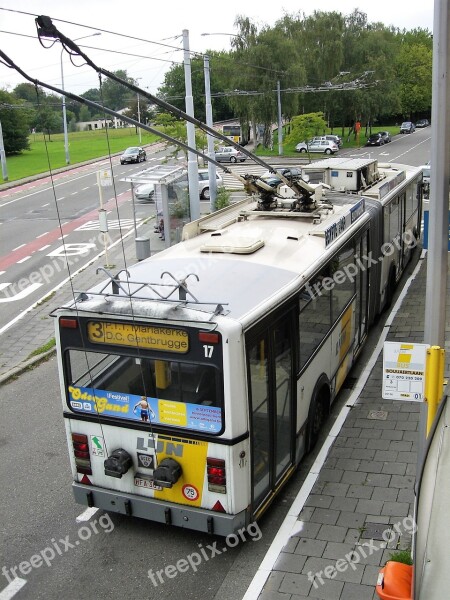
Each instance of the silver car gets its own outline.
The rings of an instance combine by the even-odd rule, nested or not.
[[[208,169],[199,169],[199,194],[201,199],[210,200],[210,190],[209,173]],[[223,180],[221,176],[216,172],[216,188],[223,187]]]
[[[215,160],[219,162],[228,162],[232,163],[243,162],[246,160],[246,155],[241,152],[235,148],[230,146],[230,147],[226,146],[224,147],[220,147],[216,150],[215,155]]]
[[[318,153],[333,154],[339,151],[338,145],[333,141],[325,139],[314,139],[307,142],[301,142],[295,146],[295,151],[302,153],[308,152],[313,153]]]

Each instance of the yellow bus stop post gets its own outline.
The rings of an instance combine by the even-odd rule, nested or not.
[[[445,350],[437,346],[432,346],[427,351],[425,373],[425,401],[427,404],[427,424],[426,435],[428,436],[436,414],[438,405],[443,395],[444,375]]]

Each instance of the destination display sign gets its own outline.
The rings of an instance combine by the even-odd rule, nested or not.
[[[333,242],[348,229],[348,227],[359,219],[365,213],[365,202],[363,197],[361,200],[351,207],[349,211],[326,229],[325,232],[325,247],[326,247]]]
[[[90,342],[100,344],[116,345],[180,353],[186,353],[189,349],[189,340],[188,333],[183,330],[161,326],[155,326],[139,325],[132,323],[122,323],[99,321],[88,321],[87,326],[88,338]]]

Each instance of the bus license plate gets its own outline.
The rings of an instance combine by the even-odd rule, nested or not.
[[[153,481],[136,477],[134,479],[134,485],[138,487],[142,487],[147,489],[151,489],[159,491],[163,490],[162,489],[162,487],[155,485]]]

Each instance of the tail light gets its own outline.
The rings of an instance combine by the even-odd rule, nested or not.
[[[225,460],[215,458],[207,457],[207,468],[208,490],[218,493],[226,493],[226,477]]]
[[[89,475],[92,475],[92,470],[90,456],[88,435],[82,434],[72,433],[72,441],[75,460],[76,469],[78,473]]]

